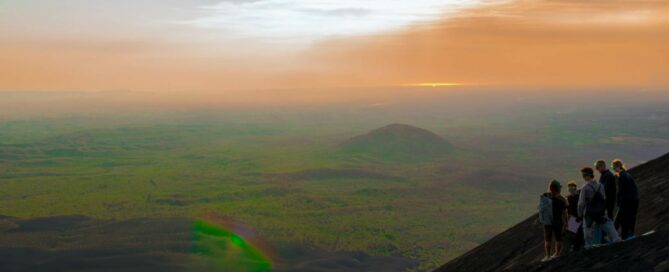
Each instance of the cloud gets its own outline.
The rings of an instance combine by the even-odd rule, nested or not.
[[[635,1],[631,0],[611,1],[538,0],[534,1],[516,1],[476,7],[439,21],[381,35],[343,39],[329,39],[313,46],[308,57],[316,67],[326,62],[332,68],[321,79],[321,84],[334,84],[341,81],[356,85],[401,84],[428,82],[460,82],[479,87],[551,89],[576,88],[600,89],[621,88],[669,88],[669,79],[666,75],[669,57],[669,1]]]
[[[325,16],[346,17],[362,17],[373,14],[373,11],[369,9],[355,8],[346,8],[324,9],[320,9],[311,8],[307,9],[300,10],[305,13],[309,13],[320,16]]]
[[[445,13],[454,11],[477,3],[479,1],[452,0],[448,1],[438,0],[428,0],[406,1],[402,0],[368,1],[346,0],[272,0],[234,1],[223,1],[218,4],[202,7],[207,11],[206,15],[183,22],[196,27],[226,30],[233,34],[273,39],[292,38],[301,38],[309,40],[315,40],[325,37],[340,35],[359,35],[394,30],[415,23],[437,19]]]
[[[504,1],[470,6],[471,2],[422,0],[404,1],[336,1],[314,0],[199,1],[195,4],[177,0],[165,0],[159,9],[143,9],[160,3],[154,0],[124,0],[117,7],[106,0],[109,9],[90,8],[97,0],[63,0],[64,7],[51,2],[35,8],[26,1],[11,2],[22,7],[5,9],[9,15],[0,18],[0,89],[72,89],[76,90],[123,89],[184,92],[202,90],[319,88],[402,85],[431,82],[459,82],[473,87],[498,88],[561,89],[570,88],[607,89],[613,88],[650,89],[669,89],[668,64],[669,58],[669,2],[648,0],[588,1],[560,0]],[[338,91],[326,94],[328,98],[355,94]],[[449,4],[446,10],[430,8],[443,3]],[[266,41],[281,41],[280,47]]]

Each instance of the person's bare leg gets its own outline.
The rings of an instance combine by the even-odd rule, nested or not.
[[[561,241],[557,241],[556,244],[556,256],[561,256],[562,252],[562,243]]]
[[[551,242],[549,241],[545,241],[544,247],[545,249],[545,256],[548,258],[550,258],[551,254],[550,256],[551,248]]]

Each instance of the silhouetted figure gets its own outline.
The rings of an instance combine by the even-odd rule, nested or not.
[[[559,256],[562,254],[562,250],[563,234],[565,230],[567,219],[567,210],[568,202],[561,194],[561,186],[560,182],[556,180],[552,180],[549,184],[547,192],[541,195],[540,200],[540,220],[544,227],[544,242],[545,256],[541,261],[546,261]],[[555,239],[555,254],[551,255],[551,247],[553,236]]]
[[[617,159],[611,163],[613,170],[617,173],[619,186],[618,197],[618,202],[619,210],[616,219],[616,227],[620,227],[621,231],[621,236],[623,240],[631,239],[635,237],[635,226],[639,203],[639,195],[637,185],[632,176],[628,173],[624,164],[621,160]]]
[[[578,203],[580,194],[580,190],[578,188],[578,184],[573,180],[568,182],[568,189],[569,195],[567,196],[568,204],[568,222],[572,222],[572,220],[578,221],[578,227],[576,233],[568,230],[565,234],[565,244],[564,246],[567,252],[572,251],[580,251],[583,247],[583,231],[582,222],[580,222],[578,214]]]
[[[617,193],[616,178],[615,174],[607,168],[606,162],[603,160],[599,160],[594,163],[596,169],[600,174],[599,183],[604,187],[606,198],[606,215],[609,219],[613,221],[615,216],[614,209],[615,211],[616,205]],[[605,243],[611,241],[606,235],[602,235],[601,231],[596,227],[595,234],[595,241],[601,241]]]
[[[595,164],[596,169],[600,174],[599,183],[604,186],[605,193],[606,199],[606,203],[607,217],[612,220],[613,220],[615,216],[614,212],[616,205],[617,193],[616,178],[613,172],[608,169],[605,160],[598,160]]]

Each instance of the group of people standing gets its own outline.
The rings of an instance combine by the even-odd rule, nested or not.
[[[541,194],[539,208],[539,221],[544,226],[545,256],[542,261],[546,261],[572,251],[578,251],[584,248],[589,249],[603,244],[612,243],[635,238],[635,229],[637,213],[639,205],[639,195],[636,183],[621,160],[617,159],[611,162],[611,171],[604,160],[594,162],[595,170],[591,167],[584,167],[579,171],[585,183],[580,190],[577,182],[573,180],[568,182],[568,194],[566,198],[561,193],[562,186],[558,180],[552,180],[548,186],[548,192]],[[555,242],[555,250],[553,256],[551,254],[553,238]],[[599,172],[599,180],[595,180],[595,171]]]

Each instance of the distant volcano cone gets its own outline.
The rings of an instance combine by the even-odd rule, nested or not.
[[[448,155],[453,149],[452,145],[438,135],[430,131],[420,128],[403,124],[392,124],[374,130],[366,134],[357,136],[350,139],[340,145],[340,150],[347,153],[362,154],[384,159],[392,160],[411,161],[420,161],[429,160]]]

